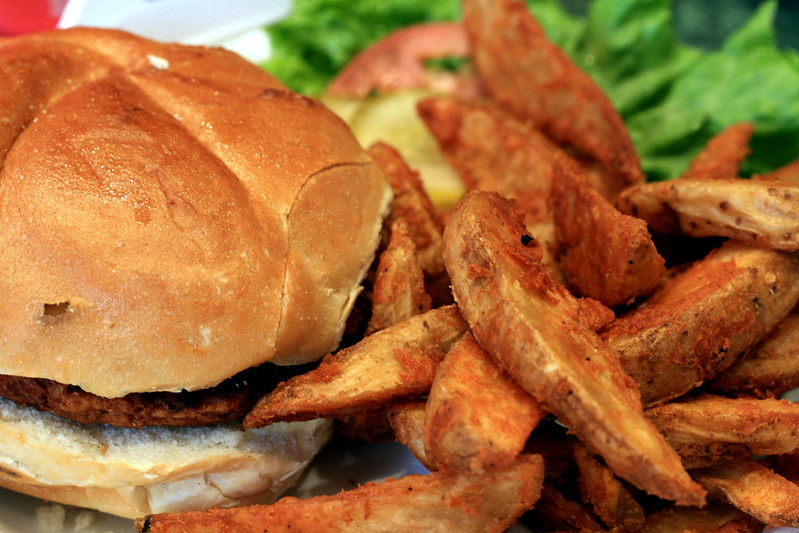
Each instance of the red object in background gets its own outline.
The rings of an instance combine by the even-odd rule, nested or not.
[[[55,27],[59,19],[67,0],[0,0],[0,35],[13,35],[37,31]]]

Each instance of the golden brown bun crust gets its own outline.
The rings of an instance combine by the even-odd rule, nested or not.
[[[84,425],[0,399],[0,486],[55,502],[85,507],[131,518],[162,512],[271,502],[293,484],[316,453],[328,442],[332,432],[331,422],[322,419],[300,423],[280,423],[257,430],[242,431],[238,425],[224,425],[201,428],[119,428],[103,425]]]
[[[133,392],[205,388],[266,359],[284,365],[316,359],[335,348],[359,285],[376,247],[379,227],[391,194],[380,173],[342,122],[315,101],[293,94],[261,69],[225,50],[160,44],[116,31],[80,28],[0,40],[0,155],[4,160],[0,175],[0,287],[5,299],[0,311],[0,373],[52,379],[110,398]]]

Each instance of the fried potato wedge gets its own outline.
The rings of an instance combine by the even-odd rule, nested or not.
[[[616,203],[622,212],[644,219],[649,225],[651,230],[666,233],[682,233],[695,237],[721,236],[761,246],[790,251],[799,250],[799,185],[781,181],[726,179],[702,180],[677,179],[669,181],[653,182],[631,186],[620,194]]]
[[[524,512],[531,508],[539,498],[543,474],[543,462],[540,456],[528,455],[521,458],[508,468],[481,474],[463,474],[433,473],[426,475],[413,475],[377,483],[369,483],[358,488],[329,496],[319,496],[307,499],[284,498],[271,505],[258,505],[246,507],[154,515],[136,520],[137,531],[144,533],[212,533],[245,533],[313,531],[338,532],[436,531],[458,533],[503,532]]]
[[[443,273],[444,269],[441,247],[443,224],[441,217],[427,194],[417,173],[409,167],[397,150],[384,142],[377,142],[368,149],[368,153],[383,172],[394,194],[389,215],[387,221],[389,225],[398,218],[403,218],[408,221],[410,235],[416,247],[420,264],[426,274],[433,276]]]
[[[555,174],[555,156],[559,154],[574,166],[578,166],[557,144],[532,126],[509,115],[491,102],[463,100],[448,96],[440,96],[421,100],[417,105],[417,110],[444,154],[457,171],[468,190],[494,191],[504,197],[514,199],[518,208],[524,212],[526,225],[552,219],[547,200]]]
[[[648,533],[671,533],[680,532],[689,533],[762,533],[763,525],[752,517],[730,505],[713,502],[702,508],[682,507],[669,507],[651,514],[647,516],[645,526],[642,530]]]
[[[621,213],[607,200],[589,186],[584,177],[574,165],[562,165],[555,162],[550,202],[555,223],[555,234],[560,265],[565,274],[568,286],[579,295],[591,297],[611,307],[632,302],[635,298],[652,292],[660,283],[665,271],[665,262],[658,252],[644,221]]]
[[[799,486],[789,481],[753,459],[744,458],[711,468],[694,471],[694,478],[707,489],[709,496],[718,497],[722,499],[765,524],[771,526],[782,526],[799,527]]]
[[[691,162],[688,168],[680,178],[687,179],[737,179],[741,163],[750,152],[749,142],[754,130],[754,126],[746,121],[729,126],[709,140],[707,144]]]
[[[736,361],[746,348],[758,342],[791,311],[799,299],[799,258],[782,252],[728,242],[668,281],[641,306],[618,318],[603,331],[602,335],[608,345],[619,352],[625,369],[639,384],[643,402],[648,405],[677,397],[713,377]]]
[[[644,523],[645,517],[643,508],[615,476],[612,471],[603,465],[581,444],[577,443],[574,447],[574,459],[578,469],[578,484],[582,500],[592,506],[594,512],[606,526],[615,531],[632,532],[640,530]]]
[[[419,263],[415,245],[409,234],[409,226],[405,218],[398,218],[392,223],[388,247],[381,253],[376,272],[372,295],[372,314],[365,333],[366,336],[431,309],[431,299],[425,289],[424,274]]]
[[[689,469],[710,467],[738,457],[753,455],[771,455],[787,453],[799,448],[799,404],[773,399],[727,398],[709,395],[705,395],[695,399],[663,404],[647,410],[646,414],[682,458],[684,466]]]
[[[426,411],[426,400],[420,399],[412,399],[393,402],[386,407],[388,419],[397,441],[407,447],[418,460],[429,470],[433,470],[433,466],[428,459],[424,442],[424,426]]]
[[[602,342],[594,332],[576,318],[577,301],[563,286],[556,283],[540,262],[541,252],[524,236],[525,229],[510,203],[493,193],[471,191],[457,206],[445,229],[444,257],[456,300],[476,339],[515,380],[592,449],[601,455],[616,474],[646,491],[683,504],[700,505],[704,503],[704,493],[687,475],[674,451],[644,416],[636,384],[622,369],[617,353]]]
[[[566,497],[554,486],[545,483],[542,489],[540,498],[533,511],[531,522],[542,531],[566,531],[599,532],[607,531],[597,521],[588,508],[579,502]]]
[[[601,163],[612,180],[606,189],[618,191],[630,184],[639,183],[644,179],[639,160],[625,125],[608,98],[594,81],[574,64],[562,50],[548,40],[542,27],[530,12],[524,2],[516,0],[463,0],[464,22],[472,49],[472,61],[483,84],[494,100],[520,118],[531,121],[546,134],[561,145],[570,145]]]
[[[263,397],[245,417],[243,423],[246,428],[259,427],[278,421],[303,420],[347,414],[363,409],[380,406],[391,400],[426,393],[431,386],[436,368],[454,342],[464,334],[467,327],[455,305],[432,310],[375,333],[357,344],[324,358],[317,368],[281,383],[275,390]]]
[[[778,397],[792,389],[799,387],[799,310],[795,309],[776,326],[762,342],[750,350],[738,361],[706,385],[710,390],[726,394],[743,394],[761,397]]]
[[[790,183],[799,184],[799,158],[778,168],[764,174],[753,176],[753,179],[770,180],[782,181]]]
[[[424,429],[424,441],[428,458],[435,469],[451,471],[482,471],[505,467],[516,459],[537,423],[547,414],[538,402],[501,370],[470,333],[466,333],[449,351],[439,366],[429,394]]]

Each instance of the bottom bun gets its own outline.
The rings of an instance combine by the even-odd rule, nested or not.
[[[331,424],[325,420],[274,424],[261,428],[243,431],[235,424],[198,428],[150,427],[140,429],[122,428],[97,424],[81,424],[0,398],[0,486],[50,501],[89,508],[129,518],[156,513],[271,502],[293,484],[316,453],[328,442],[332,434]]]

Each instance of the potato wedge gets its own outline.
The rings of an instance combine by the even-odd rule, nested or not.
[[[714,533],[762,533],[763,525],[752,517],[730,505],[717,502],[712,502],[700,509],[688,507],[669,507],[651,514],[647,516],[645,526],[642,530],[648,533],[673,533],[677,532]]]
[[[799,527],[799,487],[753,459],[745,458],[714,467],[695,471],[694,478],[707,489],[710,496],[719,497],[768,526],[782,526]]]
[[[680,178],[687,179],[737,179],[741,163],[749,153],[749,142],[754,130],[753,124],[746,122],[741,122],[729,126],[709,140],[707,144],[691,162],[689,167]]]
[[[397,218],[392,223],[388,247],[381,253],[376,272],[372,295],[372,314],[364,336],[366,336],[431,309],[431,298],[425,291],[424,274],[419,263],[415,245],[409,234],[409,226],[405,218]]]
[[[753,179],[771,180],[782,181],[790,183],[799,184],[799,158],[778,168],[766,173],[754,176]]]
[[[676,179],[667,181],[635,185],[622,192],[617,199],[617,205],[622,212],[644,219],[653,231],[668,233],[682,233],[696,237],[721,236],[756,245],[790,251],[799,250],[799,185],[781,181],[726,179],[702,180]]]
[[[582,500],[592,506],[594,512],[606,526],[615,531],[632,532],[640,530],[644,523],[645,517],[643,508],[615,476],[612,471],[603,465],[580,443],[576,443],[574,447],[574,457],[578,470],[578,484]]]
[[[588,508],[580,502],[567,498],[554,486],[545,483],[542,489],[540,498],[531,514],[531,523],[543,531],[561,531],[602,532],[607,530],[600,525]]]
[[[569,158],[557,144],[532,126],[509,115],[491,102],[461,100],[446,95],[422,100],[417,104],[418,113],[437,141],[442,151],[457,171],[468,190],[494,191],[507,198],[514,199],[518,208],[524,212],[526,225],[552,219],[547,200],[554,177],[555,154],[560,154],[576,167],[577,163]]]
[[[409,233],[416,247],[421,267],[426,274],[433,276],[441,274],[444,270],[441,248],[441,241],[443,229],[443,221],[426,192],[417,172],[410,168],[396,149],[384,142],[377,142],[368,148],[368,153],[383,172],[394,193],[391,208],[387,222],[389,226],[397,218],[403,218],[409,222]]]
[[[397,441],[407,447],[418,460],[429,470],[434,470],[427,456],[424,441],[424,425],[426,409],[426,399],[412,399],[393,402],[386,407],[388,419]]]
[[[709,395],[705,395],[696,399],[663,404],[647,410],[646,414],[682,458],[684,466],[689,469],[710,467],[736,458],[752,455],[771,455],[787,453],[799,448],[799,404],[773,399],[733,399]]]
[[[644,221],[622,214],[607,200],[591,187],[577,167],[555,161],[550,203],[555,223],[555,232],[559,261],[569,286],[579,295],[591,297],[610,307],[631,303],[635,298],[652,292],[660,283],[665,271],[664,260],[658,253]]]
[[[576,318],[577,301],[564,287],[556,283],[540,262],[541,252],[535,250],[534,241],[525,238],[525,229],[509,202],[492,193],[471,191],[453,212],[445,231],[444,257],[456,300],[476,339],[515,380],[592,449],[600,454],[615,473],[646,491],[683,504],[704,504],[704,493],[689,477],[682,467],[678,457],[644,415],[636,385],[622,369],[617,353],[601,342],[598,336]]]
[[[432,310],[375,333],[357,344],[325,358],[317,368],[283,382],[273,391],[262,398],[244,419],[244,427],[260,427],[277,421],[302,420],[346,414],[367,408],[378,407],[391,400],[425,393],[429,390],[436,368],[453,343],[465,333],[467,327],[455,305]]]
[[[547,414],[538,402],[501,370],[490,356],[475,340],[471,333],[466,333],[449,351],[438,368],[428,398],[424,429],[424,441],[427,455],[434,469],[452,471],[483,471],[504,467],[513,462],[522,450],[534,427]]]
[[[258,505],[236,508],[154,515],[136,520],[137,531],[144,533],[234,533],[247,533],[312,531],[341,532],[436,531],[458,533],[503,532],[524,512],[533,506],[539,497],[543,473],[543,463],[540,456],[524,456],[506,469],[480,474],[460,474],[432,473],[428,475],[411,475],[399,479],[367,484],[355,489],[330,496],[319,496],[307,499],[284,498],[271,505]]]
[[[708,388],[713,391],[726,394],[738,394],[755,395],[761,397],[777,397],[799,386],[799,310],[795,309],[777,325],[761,343],[747,351],[746,355],[707,384]]]
[[[548,40],[543,29],[533,16],[524,2],[516,0],[463,0],[463,17],[472,50],[472,61],[487,91],[494,100],[517,116],[531,121],[559,144],[572,146],[602,164],[609,174],[608,190],[618,191],[631,184],[641,182],[644,178],[636,152],[625,125],[608,98],[594,81],[574,64],[563,51]]]
[[[641,306],[618,318],[603,331],[602,336],[608,345],[619,352],[625,369],[638,382],[644,404],[649,405],[679,396],[713,377],[736,361],[747,348],[759,341],[790,312],[799,300],[799,257],[781,252],[729,242],[671,279]]]

